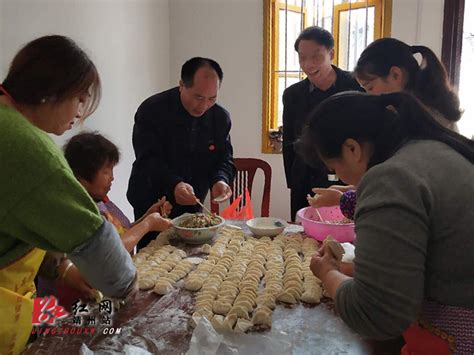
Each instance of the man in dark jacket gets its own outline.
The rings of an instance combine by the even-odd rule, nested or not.
[[[328,172],[322,163],[320,168],[313,168],[306,165],[301,158],[296,154],[294,144],[300,135],[307,115],[321,102],[332,95],[341,92],[351,90],[361,90],[360,86],[352,77],[350,73],[342,70],[335,66],[331,65],[334,55],[334,40],[331,33],[320,27],[314,26],[302,31],[295,42],[295,49],[298,53],[300,66],[308,78],[287,88],[283,95],[283,158],[287,185],[291,190],[291,218],[294,222],[296,211],[308,205],[306,197],[313,187],[328,187],[338,182],[336,177]]]
[[[133,207],[136,219],[142,216],[153,203],[164,195],[173,205],[172,218],[186,212],[195,212],[201,210],[196,203],[196,198],[203,202],[210,188],[212,198],[224,196],[230,198],[232,193],[229,186],[235,177],[235,167],[233,163],[233,152],[230,137],[231,122],[229,114],[225,109],[216,103],[217,96],[223,77],[223,73],[218,63],[210,59],[197,57],[189,60],[183,65],[179,86],[152,96],[143,102],[137,110],[133,132],[133,142],[136,158],[132,170],[127,193],[127,198]],[[139,244],[141,248],[151,240],[146,236]]]

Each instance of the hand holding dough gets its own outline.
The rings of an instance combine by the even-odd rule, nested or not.
[[[327,247],[339,263],[342,259],[342,257],[345,251],[341,244],[330,236],[328,236],[324,241],[323,243],[325,247]]]

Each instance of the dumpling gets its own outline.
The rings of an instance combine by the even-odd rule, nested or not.
[[[319,287],[311,288],[305,291],[300,298],[302,302],[313,304],[319,303],[322,296],[322,289]]]
[[[232,304],[227,302],[222,302],[218,301],[213,304],[213,309],[214,313],[218,314],[225,315],[229,312],[232,307]]]
[[[236,302],[235,301],[234,306],[239,306],[244,308],[248,311],[251,311],[253,308],[253,304],[251,302],[244,300],[240,300]]]
[[[296,302],[296,300],[292,294],[286,291],[283,291],[278,295],[277,300],[279,301],[291,304],[295,304]]]
[[[265,306],[271,309],[275,309],[276,308],[276,304],[275,299],[273,296],[269,295],[270,296],[264,296],[258,299],[257,300],[257,305],[260,306]]]
[[[233,306],[230,310],[228,314],[234,314],[238,316],[236,317],[242,318],[249,319],[249,315],[247,309],[243,307],[239,306]]]
[[[211,323],[216,331],[219,332],[223,332],[224,330],[224,324],[223,326],[224,321],[224,317],[221,315],[213,315],[215,316],[211,319]]]
[[[244,318],[239,318],[235,326],[234,331],[240,333],[244,333],[248,331],[253,325],[253,324],[250,320],[242,319]]]
[[[157,281],[153,290],[156,293],[160,295],[164,295],[172,291],[174,288],[171,282],[164,280],[161,280]]]
[[[208,244],[204,244],[201,248],[201,251],[204,253],[209,254],[211,250],[212,247]]]
[[[172,253],[180,257],[181,259],[186,257],[187,255],[185,251],[180,249],[177,249]]]
[[[337,261],[341,261],[342,257],[345,252],[345,251],[341,244],[330,236],[329,236],[324,240],[323,244],[328,247],[330,251],[336,259]]]
[[[263,306],[262,307],[256,309],[254,316],[252,320],[254,325],[263,325],[267,326],[271,329],[272,323],[272,310],[267,307]]]
[[[224,320],[222,326],[223,331],[226,332],[232,332],[235,322],[236,324],[237,319],[237,315],[233,314],[229,314]]]
[[[185,289],[192,291],[196,291],[202,288],[203,283],[202,279],[198,278],[187,278],[185,281],[184,285]]]
[[[138,281],[138,285],[140,290],[147,290],[151,289],[155,286],[155,282],[150,278],[140,278]]]

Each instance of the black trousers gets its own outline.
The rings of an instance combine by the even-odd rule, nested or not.
[[[326,188],[332,185],[345,185],[339,180],[333,181],[328,178],[329,171],[325,168],[317,169],[301,164],[294,164],[292,172],[292,186],[290,195],[291,217],[291,221],[295,221],[297,211],[301,209],[309,206],[307,199],[307,194],[313,195],[312,188]]]

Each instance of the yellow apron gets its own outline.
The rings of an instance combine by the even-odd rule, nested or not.
[[[36,295],[36,289],[34,283],[34,279],[46,252],[35,248],[22,257],[18,260],[4,268],[0,269],[0,313],[2,320],[0,323],[0,354],[17,354],[23,351],[31,333],[34,298]]]

